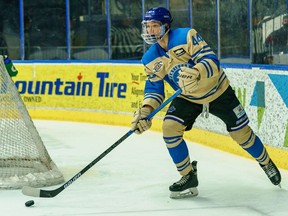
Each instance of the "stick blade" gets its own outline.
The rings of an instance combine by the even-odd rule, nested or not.
[[[27,186],[23,186],[22,191],[23,194],[29,196],[36,197],[40,197],[40,189]]]

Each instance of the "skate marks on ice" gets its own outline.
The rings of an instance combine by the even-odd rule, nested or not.
[[[9,215],[49,216],[82,215],[139,215],[172,216],[189,214],[190,215],[229,216],[234,215],[256,216],[260,215],[271,216],[286,216],[288,209],[286,205],[288,195],[287,190],[288,186],[287,171],[281,170],[282,176],[282,189],[271,184],[269,180],[256,162],[197,144],[188,142],[188,146],[192,159],[198,161],[199,196],[177,200],[169,198],[170,192],[168,188],[171,184],[180,179],[171,161],[160,133],[148,131],[141,135],[133,134],[99,162],[72,185],[56,197],[51,199],[35,198],[35,205],[31,208],[25,207],[24,203],[32,198],[22,195],[20,190],[8,190],[0,191],[1,201],[0,207],[2,212],[10,212]],[[65,179],[69,179],[127,132],[129,128],[113,126],[68,122],[46,121],[34,121],[50,155],[64,175]],[[53,189],[58,186],[52,187],[46,189]]]

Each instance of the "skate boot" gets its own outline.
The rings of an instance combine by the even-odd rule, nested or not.
[[[266,165],[262,165],[260,164],[261,167],[264,171],[267,176],[274,185],[279,185],[277,186],[281,187],[280,182],[281,184],[281,175],[278,169],[271,159],[270,159],[269,163]]]
[[[178,181],[169,187],[170,192],[171,190],[170,198],[175,199],[179,199],[189,197],[197,196],[198,194],[197,185],[198,187],[197,170],[197,161],[193,161],[192,164],[193,170],[188,173],[188,174],[184,176]]]

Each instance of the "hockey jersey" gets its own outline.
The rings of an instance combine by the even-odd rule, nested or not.
[[[215,54],[195,29],[187,28],[178,28],[170,30],[169,34],[169,38],[167,46],[167,50],[165,50],[157,43],[153,44],[142,57],[142,62],[144,66],[147,79],[145,84],[143,105],[147,104],[152,106],[154,109],[162,103],[165,97],[164,81],[168,82],[174,90],[179,89],[178,82],[178,76],[180,67],[185,67],[196,68],[200,73],[200,79],[198,83],[198,87],[196,91],[187,95],[182,94],[178,96],[199,104],[206,104],[214,100],[222,94],[229,87],[229,82],[222,68],[218,59]]]

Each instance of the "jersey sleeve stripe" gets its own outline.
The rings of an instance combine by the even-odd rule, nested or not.
[[[204,66],[207,72],[207,78],[209,78],[213,76],[213,69],[210,64],[207,60],[203,59],[200,63],[202,63]]]
[[[200,62],[205,68],[206,69],[207,77],[208,79],[210,77],[209,72],[209,70],[204,61]]]
[[[198,50],[197,52],[194,52],[196,53],[192,55],[191,58],[194,62],[195,62],[195,61],[198,56],[202,51],[204,49],[202,49]]]
[[[155,100],[160,104],[162,104],[163,100],[162,98],[164,97],[161,97],[159,94],[159,96],[155,94],[153,94],[147,93],[146,95],[145,93],[144,100],[150,99],[154,99]]]

